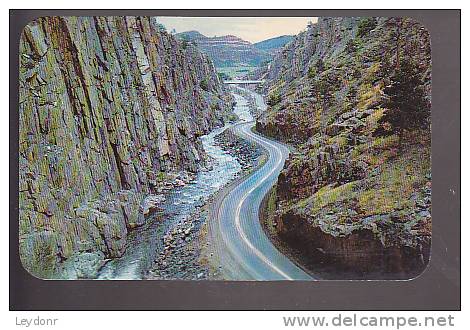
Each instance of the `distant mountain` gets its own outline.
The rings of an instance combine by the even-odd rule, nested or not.
[[[253,44],[257,49],[273,54],[277,53],[279,50],[292,40],[294,39],[294,36],[288,35],[285,35],[273,38],[272,38],[262,41]]]
[[[204,35],[197,31],[193,30],[194,31],[188,31],[176,34],[176,37],[182,39],[186,39],[190,41],[206,39],[208,39],[208,37],[204,36]]]
[[[257,48],[251,43],[238,37],[232,35],[209,37],[205,36],[197,31],[189,31],[176,34],[177,38],[196,44],[200,49],[210,57],[211,57],[216,67],[247,66],[258,66],[272,58],[271,53]]]

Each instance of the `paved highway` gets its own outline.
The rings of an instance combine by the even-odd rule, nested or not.
[[[268,152],[268,159],[265,164],[246,177],[237,180],[224,189],[217,197],[212,207],[212,216],[210,222],[210,232],[223,275],[228,279],[237,280],[310,280],[314,279],[296,265],[287,257],[278,251],[263,231],[259,219],[259,209],[264,196],[276,182],[278,176],[289,153],[288,149],[283,145],[263,137],[251,131],[254,121],[239,124],[233,127],[234,132],[238,135],[263,147]]]

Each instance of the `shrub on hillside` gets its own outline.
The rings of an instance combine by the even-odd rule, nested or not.
[[[390,132],[398,132],[400,139],[400,146],[402,136],[404,130],[410,130],[424,127],[427,125],[430,114],[430,103],[426,98],[422,74],[417,65],[410,60],[406,59],[400,63],[400,65],[395,71],[391,79],[391,83],[383,89],[386,99],[383,105],[388,109],[380,120],[382,128],[387,127]]]
[[[370,17],[368,18],[364,18],[360,20],[358,27],[358,36],[362,37],[369,33],[372,30],[377,26],[377,22],[376,18]]]

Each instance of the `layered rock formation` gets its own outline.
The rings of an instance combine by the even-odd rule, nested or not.
[[[36,20],[25,27],[20,43],[19,155],[20,189],[20,255],[24,266],[32,274],[42,278],[73,277],[93,277],[105,258],[119,257],[125,251],[127,231],[144,222],[143,211],[149,213],[158,198],[147,197],[158,191],[161,184],[176,171],[196,171],[204,159],[204,153],[198,137],[223,124],[229,113],[230,97],[222,87],[211,61],[193,46],[184,44],[160,29],[156,21],[148,17],[48,17]]]
[[[430,119],[421,121],[420,127],[404,130],[401,138],[384,118],[391,110],[386,107],[385,88],[391,84],[391,78],[403,61],[414,62],[420,73],[420,86],[426,96],[426,102],[430,102],[431,84],[431,60],[429,35],[422,25],[412,19],[380,18],[320,18],[317,24],[313,24],[282,49],[269,66],[257,72],[255,78],[266,78],[265,91],[268,95],[269,110],[256,122],[258,131],[289,143],[296,148],[287,162],[278,180],[276,226],[280,236],[305,255],[312,272],[325,266],[331,274],[346,273],[353,278],[408,278],[420,273],[425,267],[429,259],[431,227],[431,196]]]
[[[213,60],[215,65],[218,67],[226,67],[243,65],[248,66],[257,66],[273,57],[271,51],[266,51],[247,41],[232,35],[208,37],[196,31],[179,32],[176,36],[188,43],[191,43],[196,45]]]

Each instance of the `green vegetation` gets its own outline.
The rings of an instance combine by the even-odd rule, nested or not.
[[[202,81],[201,79],[200,86],[204,91],[209,91],[208,81],[206,79],[203,79]]]
[[[187,35],[182,35],[180,38],[182,47],[183,49],[187,49],[188,45],[189,45],[190,41],[189,37],[185,36]]]
[[[223,72],[218,72],[217,74],[220,80],[224,81],[226,80],[230,80],[230,76],[227,74]]]
[[[156,181],[158,182],[162,182],[164,181],[166,177],[166,173],[161,171],[157,173],[156,177]]]
[[[280,96],[279,92],[273,92],[275,93],[271,93],[268,98],[267,103],[269,106],[273,106],[281,102],[281,94]]]
[[[311,209],[309,211],[314,214],[330,204],[338,202],[353,196],[354,190],[357,183],[355,182],[349,182],[339,186],[329,185],[323,187],[319,190],[312,196],[300,201],[295,207],[304,208],[310,205]]]
[[[367,34],[377,26],[377,22],[376,18],[370,17],[366,18],[365,18],[360,21],[358,27],[358,36],[363,37]]]
[[[416,190],[416,187],[422,187],[427,183],[426,175],[430,168],[430,156],[428,151],[415,147],[410,150],[405,151],[405,153],[387,161],[380,169],[380,171],[372,186],[368,189],[364,190],[357,194],[359,208],[365,215],[390,213],[394,210],[400,210],[414,207],[414,202],[410,198],[411,194]]]
[[[233,66],[219,66],[216,68],[217,72],[224,75],[228,77],[227,79],[233,79],[238,76],[240,76],[254,72],[259,67],[257,66],[240,65],[237,65]]]
[[[387,152],[397,145],[397,135],[375,139],[371,145],[367,144],[356,147],[356,155],[360,155],[362,159],[369,160],[374,157],[383,157],[379,165],[376,175],[367,177],[362,180],[347,182],[341,185],[335,183],[325,185],[312,195],[295,202],[290,206],[303,213],[308,212],[311,216],[316,216],[332,210],[336,213],[348,208],[353,209],[362,217],[390,213],[396,210],[413,209],[414,201],[410,199],[411,194],[416,191],[416,187],[423,187],[428,180],[426,176],[430,168],[430,155],[428,150],[422,150],[417,144],[404,151],[400,154]],[[302,167],[301,158],[296,158],[291,166]],[[425,131],[414,137],[427,139]]]
[[[167,32],[167,31],[166,27],[162,24],[161,23],[157,23],[156,25],[159,32]]]
[[[404,59],[391,78],[391,84],[383,89],[387,98],[385,105],[388,109],[380,121],[383,128],[389,127],[389,131],[397,131],[400,138],[400,148],[402,143],[403,130],[421,128],[427,124],[427,120],[430,115],[430,103],[426,98],[422,78],[422,74],[418,69],[411,59]]]
[[[311,79],[315,78],[316,74],[317,76],[317,71],[316,67],[313,66],[309,68],[308,73],[308,78]]]

